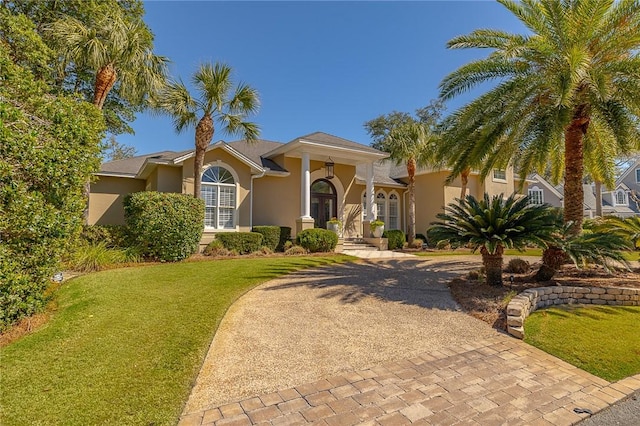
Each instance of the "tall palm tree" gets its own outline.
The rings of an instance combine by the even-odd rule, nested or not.
[[[175,128],[178,133],[190,128],[195,128],[194,189],[194,197],[200,197],[201,175],[206,150],[213,138],[216,124],[226,133],[230,135],[241,135],[245,140],[252,141],[259,136],[259,127],[254,123],[245,121],[248,115],[256,113],[259,107],[259,97],[257,91],[244,83],[240,83],[234,87],[234,83],[231,77],[232,68],[219,62],[214,65],[204,62],[192,76],[192,83],[196,91],[194,97],[181,80],[169,82],[165,87],[161,89],[153,103],[155,109],[172,117]]]
[[[141,19],[127,18],[121,9],[113,8],[88,23],[68,16],[51,23],[49,32],[58,48],[63,52],[61,67],[73,66],[78,70],[86,70],[95,74],[93,100],[94,105],[102,110],[108,95],[118,82],[118,94],[134,105],[141,105],[148,96],[161,87],[166,78],[166,66],[169,59],[153,54],[153,34]],[[59,74],[64,75],[65,70],[61,69]]]
[[[453,154],[456,159],[452,174],[457,175],[469,165],[483,164],[481,174],[485,178],[493,168],[505,165],[517,158],[515,164],[522,177],[550,165],[556,178],[564,177],[565,187],[564,221],[573,223],[572,233],[579,232],[582,224],[584,195],[582,186],[585,150],[591,149],[584,141],[595,128],[607,135],[606,142],[613,145],[611,152],[625,153],[638,148],[640,141],[640,131],[637,124],[640,113],[640,3],[636,0],[524,0],[520,2],[498,0],[527,27],[531,35],[516,35],[497,30],[482,29],[453,39],[447,44],[449,48],[488,48],[493,50],[488,57],[465,65],[447,76],[441,84],[441,97],[449,99],[482,83],[498,80],[497,85],[453,114],[455,124],[450,137],[461,142]]]
[[[435,241],[447,240],[453,247],[471,247],[473,251],[480,250],[487,277],[487,284],[502,286],[502,268],[504,248],[524,250],[529,243],[544,247],[553,240],[552,235],[557,229],[557,217],[553,208],[547,204],[539,205],[530,205],[528,197],[519,197],[515,194],[505,199],[502,194],[491,197],[485,193],[484,198],[479,200],[470,195],[463,199],[459,199],[445,207],[445,212],[437,215],[441,222],[434,222],[428,232],[429,238]]]
[[[408,185],[409,198],[407,231],[409,244],[411,244],[415,238],[416,234],[415,215],[415,176],[417,168],[421,166],[429,166],[434,164],[432,153],[435,151],[437,137],[427,124],[422,123],[415,121],[409,121],[391,130],[386,138],[378,145],[380,149],[389,153],[391,158],[398,165],[405,163],[406,165],[409,184]]]

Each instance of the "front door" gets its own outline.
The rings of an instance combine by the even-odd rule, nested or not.
[[[314,219],[314,227],[326,229],[326,222],[337,216],[337,197],[335,187],[327,179],[319,179],[314,182],[311,187],[311,215]]]

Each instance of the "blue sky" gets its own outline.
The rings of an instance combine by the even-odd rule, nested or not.
[[[254,86],[261,95],[261,111],[251,119],[261,126],[261,139],[285,142],[314,131],[322,131],[368,145],[370,140],[362,125],[366,121],[394,110],[411,112],[438,97],[438,85],[445,75],[467,62],[486,55],[486,50],[446,50],[446,42],[453,37],[480,28],[492,28],[521,33],[526,31],[518,20],[497,3],[485,1],[359,2],[221,2],[147,1],[145,20],[155,34],[155,52],[171,59],[170,74],[187,82],[201,62],[225,62],[234,69],[234,78]],[[136,135],[118,135],[118,141],[136,147],[139,154],[165,150],[181,150],[193,148],[195,130],[188,130],[178,136],[173,129],[170,118],[142,113],[133,124]],[[473,93],[447,102],[447,113],[454,111]],[[218,132],[213,141],[238,139]]]

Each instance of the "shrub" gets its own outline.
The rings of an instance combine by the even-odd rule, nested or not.
[[[315,228],[301,231],[297,236],[296,240],[299,245],[311,252],[330,252],[334,250],[338,242],[338,237],[336,233],[325,229]]]
[[[127,227],[123,225],[84,225],[80,238],[81,240],[89,244],[96,244],[103,243],[110,248],[124,248],[131,245],[130,239]]]
[[[307,254],[307,250],[301,246],[293,245],[289,248],[285,250],[285,255],[302,255]]]
[[[253,255],[260,256],[265,256],[273,254],[273,250],[266,246],[262,246],[259,250],[252,253]]]
[[[413,240],[413,241],[411,244],[411,248],[417,249],[421,249],[424,243],[423,239],[417,238]]]
[[[285,246],[287,242],[291,242],[291,227],[281,226],[280,229],[280,233],[279,240],[278,244],[276,248],[276,251],[283,251],[285,250]]]
[[[277,226],[254,226],[252,231],[263,235],[262,245],[268,247],[270,250],[275,251],[279,245],[281,232],[281,228]]]
[[[436,247],[439,250],[449,250],[451,249],[451,245],[448,240],[441,240],[437,242]]]
[[[263,237],[262,233],[252,232],[240,232],[236,233],[222,233],[216,234],[216,239],[221,241],[223,245],[227,250],[241,254],[248,254],[257,251],[262,247]]]
[[[509,261],[505,270],[506,272],[513,273],[523,274],[528,272],[530,268],[530,263],[525,260],[518,258],[514,258]]]
[[[222,241],[218,240],[212,240],[203,251],[203,254],[207,256],[227,256],[231,253],[223,245]]]
[[[0,293],[0,331],[22,318],[41,310],[47,303],[51,276],[58,270],[62,258],[76,239],[81,229],[83,210],[86,205],[83,189],[93,173],[99,169],[100,141],[103,137],[104,121],[100,112],[93,106],[75,97],[53,94],[44,81],[37,81],[30,72],[13,62],[3,35],[3,40],[0,44]],[[33,37],[20,34],[21,42],[27,45],[29,54],[45,58],[33,45],[38,38],[34,32]]]
[[[404,248],[403,247],[406,241],[404,232],[397,230],[388,230],[383,233],[383,238],[388,238],[388,249],[391,250]]]
[[[131,233],[133,242],[139,247],[144,256],[164,261],[179,261],[185,259],[196,251],[203,232],[204,222],[204,204],[203,200],[184,194],[152,192],[153,191],[134,193],[124,198],[125,219]]]
[[[293,242],[290,240],[288,240],[284,243],[283,248],[285,252],[294,246]]]
[[[139,251],[135,248],[109,248],[106,242],[94,243],[96,244],[81,243],[70,257],[67,266],[74,271],[87,272],[99,271],[119,264],[128,263],[135,263],[140,261]]]

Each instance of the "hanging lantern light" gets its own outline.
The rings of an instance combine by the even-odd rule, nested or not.
[[[328,160],[328,161],[325,162],[325,177],[328,179],[332,179],[334,176],[334,165],[335,165],[330,156]]]

